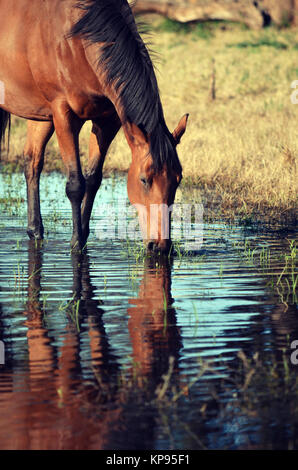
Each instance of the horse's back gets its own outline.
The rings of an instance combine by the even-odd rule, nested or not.
[[[71,20],[67,16],[67,10],[74,2],[70,0],[29,0],[0,0],[0,80],[4,83],[5,91],[5,102],[3,107],[12,113],[23,117],[37,119],[46,119],[51,118],[51,111],[41,86],[47,82],[55,82],[55,75],[57,68],[55,52],[58,46],[71,26]],[[58,87],[52,83],[53,88]]]

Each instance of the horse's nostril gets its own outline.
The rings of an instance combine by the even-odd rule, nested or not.
[[[161,254],[168,254],[171,248],[171,241],[168,240],[164,240],[159,243],[158,248]]]
[[[152,241],[150,241],[147,246],[147,247],[149,251],[153,251],[156,244]]]

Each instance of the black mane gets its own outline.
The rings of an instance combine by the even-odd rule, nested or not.
[[[99,52],[98,65],[105,67],[108,82],[112,84],[118,94],[125,113],[125,119],[137,125],[150,138],[150,148],[155,168],[159,170],[166,164],[181,171],[181,166],[176,151],[174,140],[165,123],[154,68],[147,49],[139,34],[132,12],[126,0],[80,0],[77,6],[86,12],[71,30],[71,36],[81,35],[92,43],[104,43]]]

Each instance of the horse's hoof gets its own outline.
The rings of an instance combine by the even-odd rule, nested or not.
[[[28,237],[32,240],[42,240],[43,238],[43,230],[39,229],[34,229],[28,228],[27,231]]]

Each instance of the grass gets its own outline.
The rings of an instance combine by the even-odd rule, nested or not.
[[[242,371],[239,367],[239,379],[241,374],[243,383],[241,389],[238,384],[238,398],[240,406],[256,416],[266,415],[267,421],[270,416],[273,420],[279,415],[278,409],[283,410],[285,403],[291,404],[293,416],[291,421],[297,420],[297,393],[298,382],[295,367],[291,367],[289,350],[284,349],[279,360],[270,352],[266,352],[261,359],[258,353],[255,353],[252,358],[246,357],[243,351],[237,355],[242,360]]]
[[[190,113],[189,126],[179,148],[179,153],[183,168],[184,179],[176,199],[185,200],[189,186],[196,187],[205,207],[215,217],[234,219],[248,225],[256,221],[265,221],[271,224],[292,224],[296,221],[297,199],[297,120],[298,106],[291,103],[291,83],[298,78],[297,58],[298,30],[279,30],[272,28],[260,31],[250,31],[238,25],[211,23],[181,25],[169,20],[153,20],[153,47],[158,54],[157,73],[166,120],[170,129],[174,129],[181,116],[186,112]],[[25,121],[13,117],[10,153],[8,157],[3,152],[2,161],[10,164],[10,172],[22,167],[22,150],[26,134]],[[121,131],[112,145],[105,164],[105,172],[126,172],[130,164],[130,153]],[[46,156],[46,170],[63,169],[55,137],[49,144]],[[86,161],[90,128],[90,124],[86,124],[81,134],[81,149],[83,165]]]
[[[229,47],[246,48],[258,48],[263,46],[270,47],[271,47],[278,50],[280,49],[284,50],[289,48],[290,46],[285,43],[269,37],[265,35],[260,37],[256,40],[250,41],[252,40],[245,41],[238,43],[229,45]]]
[[[238,252],[246,262],[258,269],[258,275],[263,277],[266,281],[267,285],[278,298],[279,302],[284,305],[284,311],[288,310],[289,305],[297,305],[298,301],[297,296],[298,274],[297,263],[297,242],[294,240],[287,240],[287,246],[284,247],[282,253],[275,253],[267,247],[261,246],[253,246],[247,239],[244,243],[237,243],[237,248]]]

